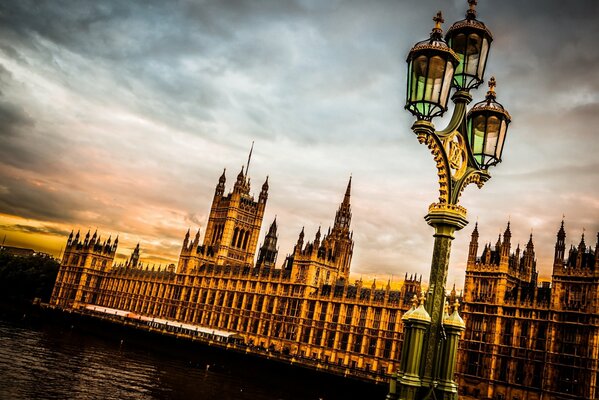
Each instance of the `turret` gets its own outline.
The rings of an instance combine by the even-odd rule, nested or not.
[[[523,260],[524,274],[523,279],[530,280],[531,276],[535,269],[535,253],[534,251],[533,236],[531,232],[530,237],[525,250],[523,254]]]
[[[511,236],[510,223],[509,220],[505,231],[503,237],[503,241],[501,251],[501,257],[506,260],[508,258],[510,254],[511,243]]]
[[[314,246],[317,250],[320,246],[321,234],[321,227],[319,226],[318,230],[316,233],[314,241]]]
[[[236,182],[235,182],[233,191],[236,192],[245,192],[246,186],[246,181],[244,171],[244,166],[242,166],[237,178]]]
[[[581,268],[583,263],[583,258],[585,254],[586,250],[586,244],[584,238],[584,230],[581,237],[581,240],[578,246],[576,265],[577,268]]]
[[[304,227],[302,227],[302,229],[298,237],[298,240],[296,244],[296,251],[300,253],[303,247],[305,233],[304,232]]]
[[[226,178],[225,173],[226,175],[226,167],[219,179],[219,182],[216,187],[215,193],[215,197],[221,197],[224,195]]]
[[[129,260],[127,264],[126,265],[132,268],[136,268],[138,266],[140,254],[140,250],[139,243],[137,243],[137,244],[131,255]]]
[[[200,233],[200,228],[198,228],[197,232],[194,238],[194,240],[192,244],[192,249],[197,249],[198,245],[199,245]]]
[[[185,251],[188,247],[190,235],[190,229],[188,229],[184,238],[183,247],[183,248]]]
[[[479,233],[478,230],[478,224],[476,221],[474,229],[471,235],[471,240],[469,246],[468,263],[473,265],[476,261],[478,246]]]
[[[564,220],[562,220],[560,228],[557,233],[557,238],[555,246],[554,261],[554,269],[557,267],[563,267],[564,263],[565,252],[565,248],[566,244],[565,245],[566,234],[564,228]]]
[[[278,254],[277,243],[278,238],[277,233],[277,223],[276,216],[270,226],[264,242],[260,249],[258,254],[257,267],[270,268],[274,268],[276,263],[276,259]]]
[[[259,196],[259,203],[266,203],[266,201],[268,197],[268,191],[269,187],[268,180],[268,176],[267,176],[265,181],[263,185],[262,184],[262,189]]]

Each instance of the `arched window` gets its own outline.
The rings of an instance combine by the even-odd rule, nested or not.
[[[241,248],[242,246],[243,240],[245,233],[245,231],[244,230],[240,230],[239,235],[237,242],[237,246],[235,247]]]
[[[246,250],[249,237],[249,231],[246,231],[244,237],[243,245],[243,249]]]
[[[231,246],[235,246],[236,244],[237,238],[239,234],[239,228],[235,228],[234,230],[234,234],[232,239]]]

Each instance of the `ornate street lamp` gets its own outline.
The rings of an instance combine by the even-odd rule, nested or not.
[[[461,193],[468,184],[475,183],[480,188],[490,178],[488,168],[500,162],[510,117],[508,112],[496,101],[494,77],[489,82],[490,88],[484,101],[477,103],[467,114],[467,105],[473,100],[469,90],[477,88],[483,81],[492,35],[486,26],[476,19],[476,0],[468,0],[469,6],[465,19],[452,25],[444,41],[441,29],[442,17],[439,12],[434,19],[436,24],[428,40],[417,43],[408,54],[408,77],[406,107],[417,119],[412,128],[421,143],[426,144],[431,151],[438,170],[439,201],[430,205],[425,221],[435,229],[433,256],[427,296],[404,317],[404,342],[397,376],[391,384],[387,399],[457,399],[457,385],[453,379],[459,337],[465,326],[454,304],[452,314],[446,304],[445,290],[451,245],[455,232],[467,225],[466,210],[458,204]],[[431,120],[447,111],[447,99],[451,88],[455,89],[452,99],[454,106],[452,117],[446,128],[438,132]]]
[[[429,121],[436,116],[442,115],[447,109],[447,101],[455,68],[459,61],[457,54],[450,49],[442,37],[441,23],[444,22],[440,11],[433,19],[436,23],[428,39],[417,43],[410,51],[408,57],[408,78],[406,108],[419,119]]]

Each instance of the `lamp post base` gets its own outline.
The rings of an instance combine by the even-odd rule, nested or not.
[[[435,229],[435,238],[426,303],[426,310],[430,316],[430,324],[427,328],[422,349],[418,349],[418,354],[409,354],[419,359],[421,378],[420,387],[415,391],[413,385],[403,383],[401,379],[397,380],[399,400],[425,399],[430,398],[453,400],[457,398],[457,386],[450,377],[448,380],[444,373],[446,369],[453,371],[456,355],[455,351],[446,352],[446,334],[442,327],[445,315],[445,289],[451,249],[451,243],[454,238],[454,232],[461,229],[467,225],[466,209],[461,206],[443,203],[434,203],[429,208],[429,212],[425,217],[426,222]],[[406,348],[401,351],[414,351],[417,349],[410,349]],[[457,346],[457,337],[454,344]]]

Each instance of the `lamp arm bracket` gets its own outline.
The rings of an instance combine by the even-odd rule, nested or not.
[[[473,167],[469,166],[464,174],[457,180],[452,179],[452,185],[454,190],[452,192],[451,203],[456,204],[458,203],[462,193],[467,186],[472,183],[476,184],[479,189],[483,186],[485,182],[491,178],[487,171],[478,169]]]
[[[452,187],[450,166],[446,150],[442,139],[432,131],[427,132],[415,130],[420,143],[426,144],[429,149],[430,150],[436,164],[439,184],[439,203],[449,203]]]
[[[465,91],[458,91],[452,96],[452,100],[455,104],[450,122],[448,124],[445,128],[439,131],[435,131],[435,134],[442,138],[452,134],[452,133],[460,128],[465,122],[466,113],[467,109],[467,105],[472,101],[472,97],[469,92]]]

